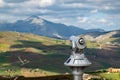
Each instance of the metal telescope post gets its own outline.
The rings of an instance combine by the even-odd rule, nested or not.
[[[65,66],[69,66],[72,70],[72,73],[74,77],[74,80],[83,80],[83,76],[82,78],[83,74],[83,72],[84,68],[90,65],[91,65],[91,63],[86,57],[84,54],[84,49],[86,48],[86,44],[84,38],[81,36],[72,36],[71,35],[70,40],[72,43],[72,48],[73,50],[71,55],[70,56],[64,63]]]

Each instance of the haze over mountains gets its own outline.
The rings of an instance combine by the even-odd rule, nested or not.
[[[68,26],[60,23],[56,23],[48,21],[37,16],[32,16],[24,20],[19,20],[13,23],[1,22],[0,25],[0,31],[14,31],[18,32],[31,33],[35,34],[40,35],[51,37],[62,38],[67,38],[72,35],[77,35],[84,34],[90,32],[99,32],[97,33],[101,32],[105,32],[104,31],[103,29],[91,29],[87,30],[73,26]]]

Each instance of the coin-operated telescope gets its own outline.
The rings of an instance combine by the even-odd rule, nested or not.
[[[83,73],[84,68],[90,65],[91,65],[91,63],[86,57],[84,54],[84,49],[86,48],[86,44],[84,38],[81,36],[76,37],[78,36],[72,36],[71,35],[70,40],[72,44],[72,50],[73,48],[71,56],[65,61],[64,65],[68,66],[72,69],[72,73],[74,77],[74,80],[84,80],[82,79]]]

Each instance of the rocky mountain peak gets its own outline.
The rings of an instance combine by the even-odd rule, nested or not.
[[[25,21],[29,22],[33,24],[36,24],[43,25],[45,20],[41,18],[38,16],[32,16],[28,18],[25,20]]]

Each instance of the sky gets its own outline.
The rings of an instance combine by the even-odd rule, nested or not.
[[[8,21],[13,22],[17,20],[23,20],[31,16],[35,15],[47,20],[57,23],[62,23],[68,25],[72,25],[76,26],[80,28],[89,29],[98,29],[98,28],[107,30],[107,31],[111,30],[115,30],[120,29],[120,0],[0,0],[0,21]]]

